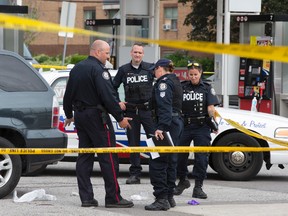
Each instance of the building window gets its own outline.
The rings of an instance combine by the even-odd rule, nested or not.
[[[96,13],[95,9],[84,9],[84,14],[83,12],[84,18],[84,29],[90,29],[88,28],[90,27],[85,25],[85,20],[90,19],[96,19]]]
[[[170,29],[175,30],[177,30],[178,11],[178,8],[176,7],[167,7],[165,8],[164,9],[164,13],[165,19],[164,23],[166,26],[170,26]]]

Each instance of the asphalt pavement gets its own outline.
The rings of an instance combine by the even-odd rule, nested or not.
[[[192,186],[183,192],[181,196],[175,196],[177,206],[165,212],[164,211],[156,212],[145,211],[144,206],[154,202],[153,191],[149,178],[148,167],[144,167],[143,175],[140,185],[126,185],[125,182],[129,171],[121,172],[119,180],[122,196],[127,199],[134,199],[135,206],[130,209],[108,209],[104,207],[104,183],[99,170],[96,166],[92,179],[95,197],[99,203],[99,207],[81,208],[79,198],[75,173],[74,164],[61,162],[58,166],[49,166],[46,171],[42,175],[35,177],[22,177],[16,189],[19,197],[24,194],[40,188],[45,189],[46,193],[55,196],[58,200],[48,201],[36,201],[21,203],[14,203],[12,194],[8,196],[0,201],[1,211],[1,215],[27,215],[31,216],[38,215],[44,216],[57,215],[67,215],[71,216],[82,215],[107,215],[111,216],[134,215],[181,216],[191,215],[194,216],[202,215],[207,216],[250,216],[254,215],[261,216],[284,216],[288,215],[288,198],[287,187],[284,187],[288,179],[288,175],[281,176],[275,180],[283,184],[282,188],[277,188],[273,189],[273,181],[268,178],[271,184],[265,188],[265,177],[257,181],[239,183],[227,182],[217,179],[217,175],[210,170],[208,177],[204,185],[204,190],[208,195],[208,199],[204,200],[192,198]],[[199,202],[199,205],[191,205],[187,203],[192,200]],[[119,168],[123,171],[123,165]]]

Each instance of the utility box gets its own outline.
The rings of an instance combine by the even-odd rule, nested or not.
[[[257,86],[259,87],[258,92],[258,102],[263,103],[257,105],[263,108],[267,105],[268,109],[265,112],[276,114],[283,116],[288,117],[288,64],[264,59],[262,61],[244,58],[240,58],[239,79],[238,94],[240,98],[240,109],[250,109],[252,98],[252,93],[249,93],[249,88],[253,93],[257,92]],[[288,15],[280,15],[268,14],[266,15],[244,15],[236,17],[240,24],[240,43],[245,44],[251,44],[263,46],[288,46]],[[249,82],[248,77],[252,79]],[[261,96],[261,87],[263,91]],[[246,62],[246,66],[243,64]]]

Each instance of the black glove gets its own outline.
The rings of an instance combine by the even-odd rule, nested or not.
[[[206,124],[210,127],[212,132],[219,130],[218,129],[218,124],[215,120],[214,117],[210,116],[212,117],[207,117],[206,120]]]

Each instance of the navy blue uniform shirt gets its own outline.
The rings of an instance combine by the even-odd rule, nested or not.
[[[63,106],[65,114],[68,119],[73,117],[72,106],[76,101],[80,101],[85,106],[94,106],[101,105],[119,122],[123,120],[123,113],[120,107],[116,98],[116,93],[113,87],[111,77],[109,72],[99,60],[92,56],[89,56],[88,58],[76,64],[71,71],[67,85],[63,101]]]
[[[159,78],[154,86],[152,101],[153,105],[155,103],[156,114],[158,118],[157,119],[157,124],[156,128],[160,130],[167,131],[171,124],[172,120],[172,112],[177,113],[181,112],[182,94],[182,90],[180,82],[176,76],[175,74],[166,74]],[[173,98],[174,96],[178,98]],[[178,101],[180,102],[176,103],[174,103]],[[178,83],[178,85],[175,84]]]

